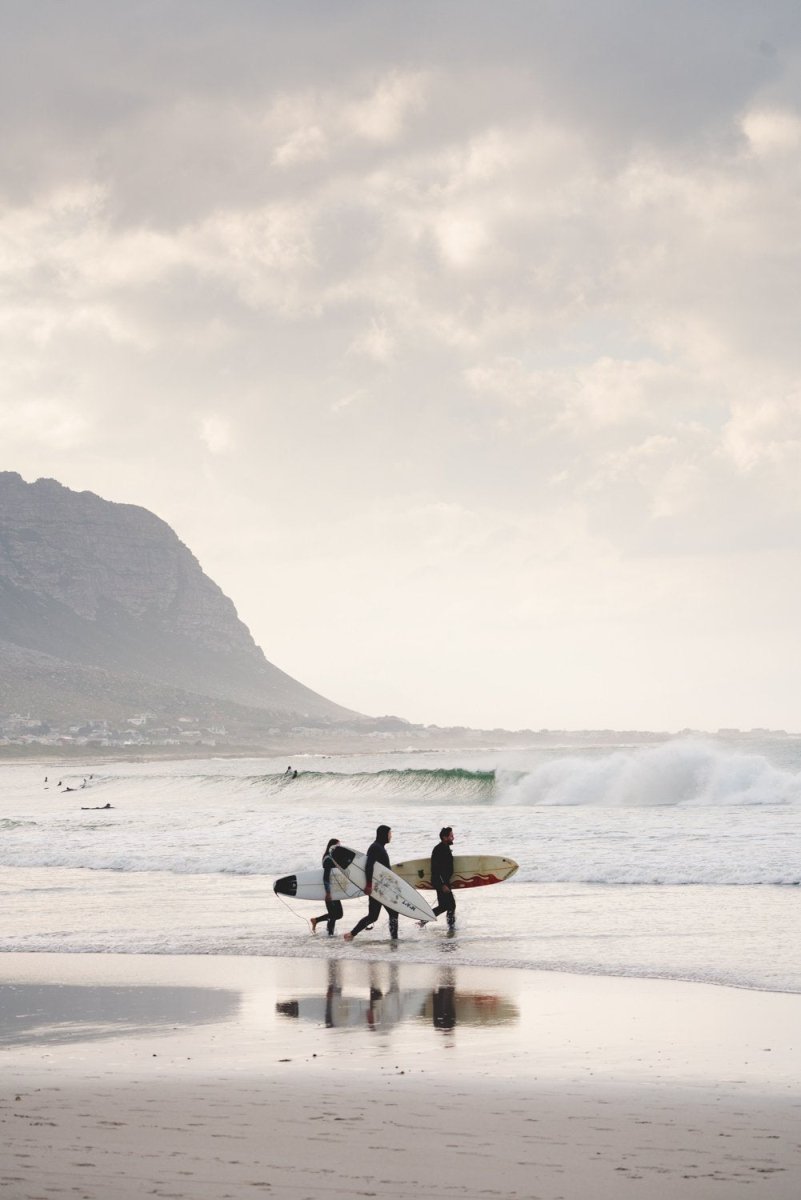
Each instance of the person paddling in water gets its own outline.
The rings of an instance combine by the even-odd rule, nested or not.
[[[372,883],[375,864],[379,862],[389,869],[390,863],[386,847],[391,839],[391,827],[381,824],[376,831],[376,838],[367,851],[365,870],[366,881],[365,892],[369,900],[368,912],[356,925],[352,930],[344,935],[345,941],[352,941],[362,930],[375,923],[383,905],[372,896]],[[387,907],[391,939],[396,940],[398,936],[398,914]]]
[[[341,901],[332,898],[331,889],[331,872],[336,866],[331,855],[331,848],[339,844],[339,839],[331,838],[328,842],[322,859],[323,873],[323,880],[325,891],[326,914],[311,918],[310,923],[312,933],[315,933],[317,924],[325,920],[327,924],[327,932],[329,937],[334,935],[336,921],[343,916],[343,909]]]

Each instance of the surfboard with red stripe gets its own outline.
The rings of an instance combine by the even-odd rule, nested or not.
[[[518,869],[518,863],[510,858],[491,855],[454,855],[454,870],[450,885],[454,890],[486,886],[502,882],[510,878]],[[430,875],[430,858],[403,861],[393,865],[392,870],[403,879],[419,890],[432,890]]]

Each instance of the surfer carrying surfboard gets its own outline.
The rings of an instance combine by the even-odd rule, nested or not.
[[[336,921],[343,916],[343,908],[340,901],[332,899],[331,890],[331,872],[337,867],[331,855],[332,847],[340,844],[339,839],[330,838],[322,858],[323,874],[323,882],[325,893],[326,914],[310,919],[311,931],[315,934],[317,924],[322,921],[326,921],[328,937],[334,935]]]
[[[439,841],[432,850],[431,859],[431,882],[437,893],[437,906],[432,909],[436,917],[443,913],[447,912],[447,923],[449,928],[453,928],[455,924],[456,901],[451,885],[454,864],[451,847],[454,840],[454,833],[451,826],[440,829]]]
[[[356,925],[352,930],[344,935],[345,941],[352,941],[362,930],[375,923],[379,916],[383,905],[371,895],[374,866],[378,862],[389,868],[391,867],[386,847],[391,839],[391,827],[381,824],[376,831],[376,838],[367,851],[365,869],[366,882],[364,890],[369,900],[368,912]],[[391,939],[396,940],[398,936],[398,914],[387,907]]]

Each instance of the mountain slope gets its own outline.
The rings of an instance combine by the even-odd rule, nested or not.
[[[203,571],[193,555],[164,521],[141,507],[109,502],[89,492],[76,493],[47,478],[28,485],[16,472],[0,473],[0,708],[41,710],[48,699],[51,711],[93,708],[93,715],[116,716],[132,704],[159,712],[191,702],[222,714],[226,705],[261,711],[267,720],[329,722],[358,720],[358,715],[316,694],[269,662],[237,615],[233,603]]]

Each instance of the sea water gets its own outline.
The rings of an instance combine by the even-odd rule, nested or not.
[[[677,738],[653,744],[522,747],[511,749],[293,757],[297,778],[286,775],[287,760],[215,758],[207,760],[5,764],[0,767],[0,951],[231,955],[383,961],[467,967],[496,965],[599,974],[683,979],[801,993],[801,738]],[[325,906],[277,897],[272,886],[276,877],[317,866],[329,836],[365,850],[379,823],[392,826],[391,859],[428,856],[443,824],[455,828],[454,853],[502,854],[519,862],[518,874],[504,884],[459,892],[456,931],[402,921],[400,942],[390,942],[385,917],[351,944],[310,933],[308,920]],[[367,908],[365,900],[348,901],[337,934],[351,927]]]

